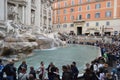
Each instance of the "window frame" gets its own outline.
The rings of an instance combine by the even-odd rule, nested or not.
[[[96,12],[95,14],[95,18],[100,18],[101,16],[100,17],[100,12]],[[99,17],[97,17],[97,14],[99,14]]]
[[[67,28],[67,24],[63,24],[63,28]]]
[[[111,8],[111,1],[107,1],[106,4],[106,8]],[[110,3],[109,5],[108,7],[108,3]]]
[[[99,26],[99,22],[96,22],[96,26],[98,27]]]
[[[64,21],[68,20],[67,19],[67,16],[64,16]]]
[[[106,26],[110,26],[110,22],[108,20],[106,23]]]
[[[95,4],[95,9],[100,9],[101,8],[101,4],[100,3],[96,3],[98,4]],[[96,6],[99,5],[99,7]]]
[[[87,5],[86,8],[86,10],[90,10],[90,5]]]
[[[79,6],[78,11],[81,12],[82,10],[82,6]]]
[[[86,14],[86,19],[90,19],[91,18],[91,14],[89,13]],[[89,14],[89,18],[88,16]]]
[[[86,25],[86,27],[89,27],[89,22],[87,22]]]
[[[105,13],[105,17],[111,17],[112,15],[112,11],[106,11]]]

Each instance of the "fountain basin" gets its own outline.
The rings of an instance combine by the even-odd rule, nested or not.
[[[33,51],[34,55],[30,57],[23,59],[20,61],[15,63],[15,66],[18,67],[21,63],[23,60],[27,60],[26,61],[28,65],[28,67],[33,66],[36,68],[34,69],[38,69],[39,66],[41,61],[44,61],[46,69],[47,67],[48,66],[50,62],[52,62],[59,68],[60,72],[61,75],[62,71],[62,65],[64,65],[71,64],[74,60],[77,64],[77,66],[81,74],[82,73],[84,72],[85,64],[91,61],[97,57],[99,56],[99,48],[91,46],[79,45],[68,45],[70,46],[56,48],[40,50],[38,49]]]

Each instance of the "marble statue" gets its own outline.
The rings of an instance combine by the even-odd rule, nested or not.
[[[5,22],[5,23],[7,31],[7,34],[12,33],[16,32],[15,31],[14,27],[11,26],[12,21],[10,20],[8,21]]]
[[[31,23],[34,24],[35,18],[35,13],[33,11],[31,14]]]
[[[12,11],[13,17],[14,19],[12,20],[17,21],[18,16],[17,7],[18,6],[12,6]]]

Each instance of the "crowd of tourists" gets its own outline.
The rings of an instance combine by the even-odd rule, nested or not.
[[[28,66],[26,63],[26,61],[24,61],[19,65],[18,69],[14,66],[14,62],[13,61],[9,61],[9,63],[8,64],[4,66],[2,63],[2,60],[0,60],[0,70],[1,68],[0,75],[0,80],[61,80],[60,77],[59,73],[59,69],[51,62],[48,66],[49,67],[45,68],[43,60],[42,62],[41,60],[40,65],[38,69],[36,71],[33,66],[31,66],[29,71],[27,74]],[[77,80],[78,74],[79,72],[77,67],[76,66],[76,62],[72,62],[72,64],[70,65],[63,65],[62,68],[63,71],[62,76],[62,80]]]
[[[19,65],[18,69],[14,66],[14,62],[13,61],[9,61],[9,63],[5,65],[2,62],[2,60],[0,60],[0,80],[79,80],[78,76],[79,72],[79,71],[76,65],[76,62],[73,61],[70,65],[63,65],[62,68],[62,78],[60,75],[58,67],[53,64],[53,62],[50,63],[46,69],[42,60],[40,63],[40,65],[37,70],[34,69],[34,65],[32,66],[28,69],[28,65],[27,65],[26,61],[24,61]],[[101,51],[101,56],[95,59],[90,63],[86,63],[86,67],[84,71],[85,71],[81,77],[84,80],[120,80],[119,78],[120,72],[120,44],[119,37],[117,38],[114,37],[112,41],[114,42],[110,43],[107,43],[96,41],[96,43],[95,43],[97,47],[100,47]],[[112,67],[112,69],[108,69],[111,67]]]
[[[116,37],[112,37],[112,43],[106,43],[97,41],[95,44],[96,44],[96,46],[100,47],[101,53],[101,57],[99,57],[92,61],[91,64],[87,63],[86,66],[85,72],[83,76],[84,79],[87,80],[120,80],[120,38],[115,36]]]

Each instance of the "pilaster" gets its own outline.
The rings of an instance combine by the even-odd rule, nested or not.
[[[25,21],[26,25],[31,25],[31,0],[27,0],[28,2],[26,3],[28,3],[26,7],[26,21],[25,19],[26,23]]]
[[[24,25],[25,21],[25,6],[22,6],[22,22]]]
[[[40,9],[41,5],[40,7],[41,2],[40,4],[41,1],[40,0],[36,0],[36,5],[35,18],[35,26],[40,27]]]
[[[41,7],[42,7],[42,11],[40,12],[42,12],[41,16],[42,20],[41,18],[42,22],[42,28],[44,25],[44,16],[43,18],[44,12],[43,14],[44,8],[44,4],[42,4]]]
[[[0,3],[0,20],[4,21],[7,20],[7,0],[1,0]]]
[[[117,0],[114,0],[114,13],[113,18],[117,18]]]
[[[46,23],[47,30],[48,32],[49,23],[49,19],[48,21],[49,17],[49,6],[46,10],[46,14],[47,18],[46,17],[47,21],[47,25]]]

